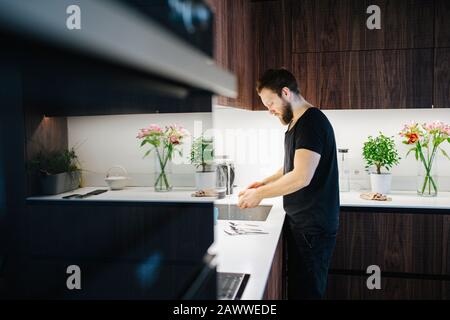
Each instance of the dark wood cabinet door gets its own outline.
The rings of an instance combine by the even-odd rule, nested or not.
[[[360,53],[363,64],[363,69],[357,73],[362,77],[357,81],[362,81],[361,90],[361,103],[360,108],[374,109],[377,108],[431,108],[432,102],[432,54],[433,49],[416,49],[414,50],[387,50],[365,51]],[[355,104],[351,108],[358,108]]]
[[[252,109],[253,87],[253,58],[251,57],[253,45],[252,35],[251,31],[250,4],[249,0],[234,0],[230,1],[216,0],[209,0],[209,3],[215,15],[214,32],[214,55],[215,59],[219,65],[235,74],[238,81],[238,97],[235,99],[223,97],[218,97],[218,104],[222,105],[248,109]]]
[[[292,6],[292,28],[293,52],[299,53],[304,52],[313,52],[355,50],[363,49],[364,45],[365,15],[365,2],[360,0],[311,0],[301,1],[291,0]]]
[[[379,265],[381,272],[435,275],[442,276],[448,274],[443,268],[443,258],[443,227],[444,215],[362,212],[341,212],[341,223],[331,267],[334,270],[353,270],[365,272],[370,265]]]
[[[289,23],[291,18],[288,1],[280,0],[275,1],[263,1],[251,3],[252,18],[251,29],[254,35],[253,57],[249,60],[254,66],[253,76],[254,75],[252,86],[254,87],[257,80],[267,69],[276,68],[291,68],[291,41]],[[255,90],[253,88],[253,110],[266,110]]]
[[[318,32],[316,20],[317,1],[313,0],[309,0],[301,1],[291,0],[292,6],[292,50],[294,53],[315,52],[319,51],[320,47],[318,44],[318,38],[317,34]]]
[[[364,20],[365,38],[365,49],[394,49],[417,48],[428,48],[433,47],[433,30],[434,2],[429,0],[375,0],[373,1],[366,1],[366,8],[370,5],[379,5],[381,12],[381,29],[369,30],[366,26]],[[370,16],[367,13],[365,19]]]
[[[435,24],[435,47],[450,47],[450,20],[449,18],[450,14],[450,1],[446,0],[435,0],[435,20],[434,18]]]
[[[293,52],[319,52],[376,49],[433,48],[433,30],[434,2],[427,0],[378,0],[372,1],[350,0],[310,0],[300,1],[292,0],[292,28]],[[369,5],[379,5],[381,13],[381,29],[369,30],[365,24],[370,15],[366,11]],[[441,29],[445,29],[445,23],[443,20]],[[447,15],[442,15],[443,19]]]
[[[89,203],[69,202],[61,204],[34,204],[29,206],[31,249],[33,255],[40,258],[61,257],[70,257],[80,259],[111,259],[115,261],[127,261],[145,259],[152,253],[158,253],[163,261],[196,262],[200,261],[213,241],[213,225],[209,215],[213,208],[213,203],[172,203],[168,204],[160,203],[145,203],[121,202]]]
[[[442,262],[443,264],[442,269],[444,273],[445,274],[450,275],[450,215],[449,217],[448,215],[443,217],[443,257]],[[450,300],[450,283],[448,286],[448,297]]]
[[[384,50],[349,52],[325,53],[321,54],[319,86],[319,106],[324,109],[385,109],[408,108],[431,108],[432,104],[432,49],[418,49],[416,50]]]
[[[435,51],[434,81],[434,107],[439,108],[450,108],[450,48],[436,48]]]
[[[301,95],[309,102],[314,105],[317,106],[319,102],[319,90],[318,92],[319,84],[319,55],[315,53],[302,53],[298,54],[292,54],[292,72],[296,78],[300,91]]]
[[[330,274],[328,278],[328,285],[326,293],[326,299],[331,300],[337,299],[350,300],[405,300],[418,299],[431,300],[448,299],[449,295],[448,289],[450,281],[438,280],[414,279],[403,278],[381,277],[381,289],[368,289],[366,283],[368,276],[358,275],[344,275]]]
[[[68,200],[67,203],[50,203],[34,202],[27,206],[27,219],[28,233],[23,236],[29,239],[29,252],[21,259],[9,258],[8,268],[5,272],[5,278],[8,282],[8,291],[15,293],[21,298],[60,299],[174,299],[178,298],[192,281],[203,265],[202,261],[208,249],[214,240],[214,235],[212,215],[213,203],[144,203],[122,202],[96,202],[84,203]],[[65,286],[67,277],[66,267],[73,264],[81,267],[83,276],[83,289],[78,293],[68,291]],[[207,298],[215,298],[215,292]]]
[[[283,233],[281,233],[279,239],[273,259],[270,272],[268,278],[263,296],[263,300],[280,300],[285,299],[285,281],[284,283],[286,277],[284,267],[284,260],[285,262],[284,253],[284,241],[285,241]]]
[[[319,54],[320,58],[319,75],[319,84],[318,93],[319,99],[318,106],[322,109],[348,109],[352,108],[350,96],[350,84],[352,81],[353,74],[351,72],[351,65],[358,57],[358,53],[346,51],[348,52],[338,52],[332,53],[328,52]]]

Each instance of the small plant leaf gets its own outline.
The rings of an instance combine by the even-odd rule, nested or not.
[[[450,157],[449,156],[444,149],[440,148],[439,148],[444,156],[448,159],[450,160]]]
[[[147,151],[146,152],[143,157],[144,159],[147,155],[148,157],[148,153],[149,155],[152,150],[153,149],[151,149],[150,149]]]

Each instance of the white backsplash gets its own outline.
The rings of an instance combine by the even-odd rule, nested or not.
[[[368,135],[377,135],[380,130],[385,134],[394,137],[401,157],[400,164],[393,169],[392,190],[415,190],[418,167],[413,155],[404,158],[409,147],[401,143],[401,138],[397,135],[404,123],[414,120],[421,122],[438,120],[450,122],[450,109],[392,109],[386,110],[379,109],[375,110],[324,110],[334,129],[338,148],[349,148],[347,156],[351,173],[351,190],[365,190],[369,188],[369,179],[362,156],[362,146]],[[217,154],[228,154],[236,161],[236,184],[244,186],[255,180],[259,180],[271,174],[282,166],[283,156],[283,140],[286,127],[282,126],[277,118],[273,117],[266,111],[250,111],[226,107],[216,106],[213,110],[214,129],[219,138],[216,144]],[[450,191],[450,161],[441,156],[437,160],[437,169],[439,176],[440,191]],[[443,146],[446,151],[450,151],[449,144],[444,142]]]
[[[155,157],[152,152],[147,158],[142,158],[148,146],[140,148],[140,141],[136,137],[138,130],[154,123],[162,126],[174,123],[181,125],[187,129],[193,137],[197,137],[204,131],[212,127],[212,113],[179,113],[177,114],[148,114],[80,117],[68,117],[68,129],[69,147],[75,147],[84,172],[83,171],[84,186],[106,186],[104,180],[107,170],[114,165],[121,165],[126,168],[131,178],[130,186],[152,186],[155,176]],[[195,186],[194,174],[195,168],[188,161],[192,136],[183,145],[183,157],[175,156],[172,168],[172,182],[174,187]]]
[[[176,123],[184,126],[196,137],[204,130],[212,133],[216,136],[215,146],[217,155],[225,154],[234,159],[236,168],[236,185],[245,186],[251,182],[268,176],[282,166],[283,158],[283,141],[286,128],[280,124],[279,120],[265,111],[250,111],[227,107],[215,106],[212,113],[149,114],[106,116],[68,117],[69,147],[75,146],[84,170],[84,182],[86,186],[103,186],[106,172],[111,166],[118,164],[124,166],[129,172],[133,186],[151,186],[154,180],[155,158],[151,155],[143,160],[144,149],[139,147],[139,142],[136,136],[139,129],[154,123],[162,125]],[[380,131],[389,136],[394,135],[401,158],[400,165],[392,169],[393,176],[392,185],[393,190],[414,190],[416,184],[417,164],[412,154],[406,159],[407,146],[402,144],[398,132],[404,123],[414,119],[420,122],[439,120],[450,122],[450,109],[401,109],[397,110],[323,110],[334,127],[338,148],[349,148],[347,156],[351,172],[351,189],[356,190],[364,190],[369,188],[369,179],[364,167],[364,163],[361,155],[363,142],[370,135],[375,135]],[[194,186],[194,167],[186,161],[180,164],[180,158],[176,158],[173,167],[173,186]],[[437,162],[440,190],[450,192],[450,161],[441,156]],[[190,138],[184,144],[184,159],[189,158]],[[444,143],[444,148],[450,153],[449,143]]]

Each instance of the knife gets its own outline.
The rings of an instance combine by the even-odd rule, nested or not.
[[[96,189],[96,190],[89,192],[85,194],[72,194],[67,196],[61,197],[64,199],[71,199],[73,198],[77,199],[81,199],[94,195],[98,195],[107,192],[107,190],[105,189]]]

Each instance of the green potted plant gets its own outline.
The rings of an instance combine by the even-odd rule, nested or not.
[[[369,136],[367,141],[364,143],[363,152],[363,157],[366,163],[366,169],[369,170],[372,166],[377,170],[374,172],[369,172],[372,192],[387,194],[390,192],[392,176],[390,172],[388,172],[393,166],[398,164],[400,160],[393,137],[388,137],[380,132],[378,137]],[[383,167],[387,172],[382,172]]]
[[[193,141],[191,148],[191,156],[190,161],[195,166],[197,170],[195,174],[196,189],[201,190],[215,188],[216,172],[213,165],[214,160],[214,156],[213,139],[210,137],[206,137],[202,135]]]
[[[75,150],[72,148],[60,150],[40,152],[32,159],[31,164],[32,170],[40,175],[40,181],[41,193],[45,195],[50,195],[59,194],[79,188],[81,177],[81,171]]]

